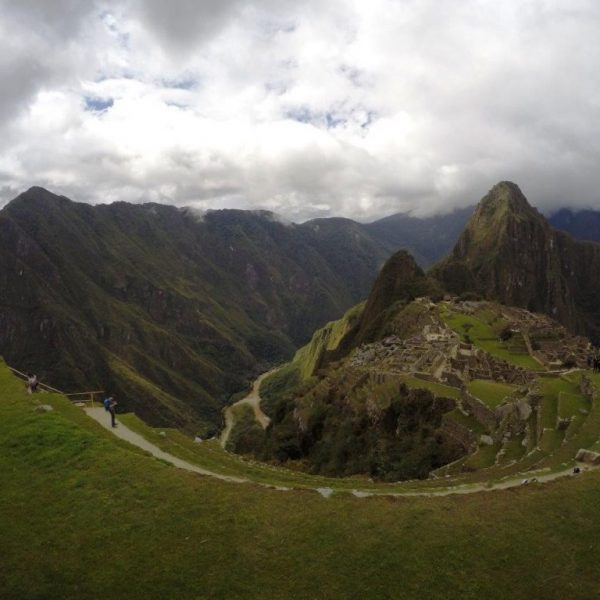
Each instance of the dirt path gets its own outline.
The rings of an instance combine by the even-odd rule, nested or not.
[[[256,420],[264,430],[270,422],[270,418],[264,413],[260,407],[260,385],[265,378],[277,370],[276,368],[271,371],[264,373],[254,382],[252,390],[247,396],[225,409],[225,427],[220,438],[220,444],[224,449],[235,423],[235,419],[234,408],[238,406],[246,404],[252,407]]]
[[[87,414],[116,436],[148,452],[155,457],[182,469],[202,475],[213,477],[224,481],[236,483],[251,483],[263,487],[287,491],[293,488],[258,482],[245,478],[225,475],[208,470],[163,451],[140,435],[121,423],[115,428],[111,428],[109,416],[103,407],[84,408]],[[571,476],[582,476],[573,474],[571,468],[563,471],[546,473],[540,472],[523,473],[519,476],[492,484],[485,482],[474,484],[462,484],[440,489],[427,489],[412,491],[377,491],[355,489],[349,491],[358,498],[373,496],[392,496],[396,497],[417,496],[424,496],[431,497],[455,494],[466,494],[508,489],[523,486],[526,480],[528,484],[549,482],[559,478]],[[258,394],[260,383],[269,373],[265,373],[255,382],[252,392],[237,404],[245,403],[250,405],[264,417],[262,422],[257,418],[261,424],[268,418],[260,409],[258,405],[260,398]],[[329,497],[337,491],[333,489],[315,486],[314,488],[309,488],[325,497]],[[583,464],[579,464],[582,472],[600,468]],[[297,489],[308,489],[300,485]],[[340,491],[348,492],[346,488]]]
[[[140,435],[127,427],[123,424],[117,421],[117,427],[112,429],[109,415],[103,407],[84,408],[86,414],[97,421],[116,436],[148,452],[157,458],[161,459],[179,468],[231,482],[244,483],[250,480],[231,476],[227,476],[207,470],[172,455],[163,451]]]

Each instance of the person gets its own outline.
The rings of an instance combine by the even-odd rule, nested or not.
[[[106,412],[109,412],[109,408],[110,402],[114,399],[111,397],[106,397],[103,401],[103,405],[105,409]]]
[[[33,378],[32,374],[28,373],[27,376],[27,390],[28,394],[32,394],[32,382]]]
[[[36,392],[37,391],[38,383],[39,383],[36,375],[33,375],[29,373],[27,376],[27,388],[28,394],[31,394]]]
[[[114,429],[117,426],[116,421],[116,407],[117,403],[115,399],[111,397],[109,402],[108,409],[109,412],[111,416],[111,425]]]

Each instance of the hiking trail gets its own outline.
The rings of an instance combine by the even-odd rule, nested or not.
[[[111,428],[110,416],[103,407],[84,407],[87,414],[119,438],[176,467],[202,475],[233,483],[250,483],[263,487],[285,491],[293,489],[310,489],[328,497],[337,492],[345,491],[359,498],[378,496],[406,497],[413,496],[447,496],[453,494],[466,494],[508,489],[522,486],[526,480],[530,483],[546,483],[563,477],[580,476],[587,471],[597,468],[589,465],[580,464],[581,474],[574,475],[571,468],[555,472],[525,472],[515,477],[493,483],[485,482],[474,484],[461,484],[439,489],[430,489],[403,491],[392,490],[388,491],[363,489],[337,490],[316,485],[312,487],[300,486],[293,488],[260,482],[249,478],[227,475],[206,469],[164,451],[117,420],[117,427]],[[235,422],[231,409],[240,404],[247,404],[253,407],[258,422],[264,427],[269,424],[268,418],[259,407],[260,399],[259,391],[261,383],[273,370],[260,376],[255,382],[251,391],[246,397],[225,410],[227,427],[223,432],[220,442],[223,447]]]

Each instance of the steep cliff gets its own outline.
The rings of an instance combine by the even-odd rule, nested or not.
[[[529,204],[516,184],[501,181],[480,202],[449,257],[434,267],[429,274],[439,280],[445,289],[455,294],[476,293],[486,298],[548,314],[575,332],[584,333],[597,342],[600,338],[600,280],[597,275],[600,268],[600,245],[575,240],[567,233],[553,229],[539,212]]]

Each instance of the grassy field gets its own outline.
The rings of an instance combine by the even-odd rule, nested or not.
[[[540,385],[543,396],[541,411],[541,425],[545,428],[554,428],[558,417],[565,418],[579,413],[579,409],[582,408],[588,412],[590,408],[589,401],[579,390],[578,379],[541,377],[540,380]]]
[[[440,310],[440,315],[449,327],[459,334],[463,339],[484,350],[495,357],[517,366],[536,371],[542,369],[539,363],[526,352],[524,342],[520,344],[518,340],[513,339],[503,343],[499,337],[504,324],[500,321],[492,321],[496,314],[486,311],[472,315],[452,312],[446,308],[445,310]]]
[[[326,499],[310,491],[283,492],[251,485],[231,484],[179,471],[116,439],[60,396],[26,396],[22,385],[0,366],[0,529],[3,541],[0,556],[0,597],[9,599],[132,598],[224,599],[251,598],[293,599],[512,598],[589,599],[600,594],[595,549],[600,535],[600,471],[540,486],[529,486],[508,491],[436,498],[357,498],[342,494]],[[38,400],[55,407],[51,413],[35,412]]]
[[[458,399],[460,396],[460,390],[455,387],[445,385],[440,383],[424,380],[417,377],[409,376],[408,375],[401,378],[408,386],[412,388],[425,389],[429,390],[437,396]]]
[[[514,391],[515,387],[510,385],[488,380],[472,380],[467,386],[468,390],[471,394],[479,399],[492,410],[502,403],[504,399]]]

